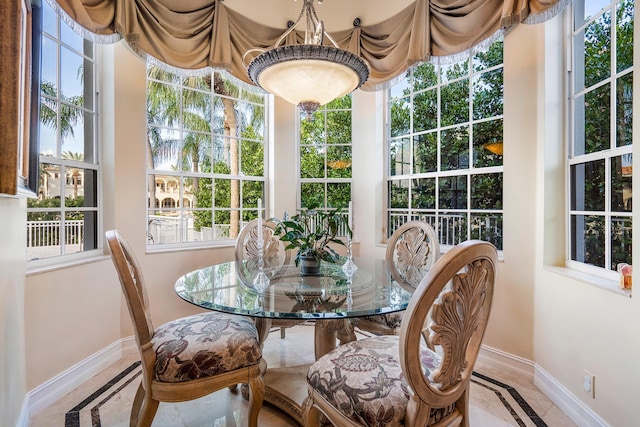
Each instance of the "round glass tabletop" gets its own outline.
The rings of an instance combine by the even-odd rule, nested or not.
[[[292,264],[281,268],[265,268],[264,272],[269,279],[269,287],[263,292],[258,292],[253,284],[258,271],[255,267],[255,261],[233,261],[210,266],[187,273],[175,282],[175,291],[181,298],[200,307],[225,312],[274,319],[306,319],[356,317],[395,312],[407,308],[413,289],[403,287],[393,280],[386,261],[382,259],[354,258],[357,269],[353,274],[345,274],[341,264],[322,262],[319,276],[303,276],[299,267]]]

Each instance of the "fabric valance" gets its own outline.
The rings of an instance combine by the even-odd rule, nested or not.
[[[225,69],[242,81],[250,83],[243,60],[243,54],[253,48],[270,48],[285,29],[269,27],[251,20],[228,7],[220,0],[55,0],[57,5],[74,21],[71,26],[79,27],[96,42],[112,42],[124,38],[133,50],[142,55],[149,55],[170,66],[187,70]],[[497,35],[505,34],[517,24],[542,22],[558,13],[570,0],[417,0],[402,11],[382,22],[372,25],[363,25],[331,34],[340,47],[360,56],[369,63],[371,70],[369,79],[362,89],[367,90],[378,89],[416,63],[428,61],[441,62],[452,58],[490,40]],[[302,41],[302,34],[298,33],[295,38]]]

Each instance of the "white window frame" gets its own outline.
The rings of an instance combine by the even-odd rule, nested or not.
[[[205,247],[227,246],[235,241],[235,238],[228,238],[208,239],[199,241],[186,239],[184,234],[189,232],[184,227],[185,219],[184,213],[192,210],[193,204],[187,208],[182,205],[173,207],[162,207],[162,200],[159,200],[159,207],[146,207],[145,211],[147,219],[147,248],[149,252],[169,250],[175,250]],[[269,141],[268,141],[270,118],[269,96],[261,89],[250,87],[224,71],[215,70],[211,72],[213,80],[213,72],[221,73],[225,79],[244,90],[249,90],[264,94],[264,104],[258,104],[264,107],[264,141],[258,141],[264,144],[263,171],[263,176],[259,177],[244,175],[241,171],[236,175],[209,172],[175,171],[164,169],[146,169],[146,184],[151,176],[163,176],[174,177],[179,181],[194,177],[210,179],[215,183],[216,180],[234,180],[239,182],[240,192],[242,194],[242,183],[247,181],[263,183],[262,211],[268,212],[268,186],[269,166],[268,162],[269,154]],[[152,225],[154,211],[167,211],[174,212],[180,215],[179,234],[181,242],[164,243],[155,238]],[[169,127],[163,125],[147,123],[147,127],[151,125],[159,129],[180,133],[202,133],[176,125]],[[257,211],[257,207],[244,207],[242,198],[240,194],[240,206],[237,210],[240,216],[239,231],[245,223],[242,219],[243,211]],[[215,93],[212,87],[211,97],[225,98],[240,102],[251,102],[243,98],[227,97]],[[231,211],[231,208],[217,208],[213,202],[212,196],[212,207],[198,210],[209,210],[213,216],[216,210]],[[229,137],[211,131],[208,135],[212,140]],[[184,201],[184,185],[179,183],[179,200]],[[195,90],[180,84],[162,82],[184,89]],[[232,139],[239,141],[252,141],[238,135]]]
[[[389,206],[389,185],[390,181],[409,180],[410,184],[409,194],[411,198],[411,183],[412,179],[431,178],[436,179],[435,208],[423,209],[408,207],[400,210],[408,213],[408,220],[419,219],[429,222],[428,217],[440,215],[441,212],[459,212],[466,215],[467,228],[464,240],[469,239],[471,232],[471,216],[478,213],[495,214],[502,214],[502,238],[504,244],[504,202],[502,209],[471,209],[471,176],[499,173],[504,177],[504,165],[477,168],[473,164],[473,128],[475,124],[497,120],[504,120],[504,114],[480,119],[473,119],[473,90],[474,78],[479,75],[499,69],[504,69],[504,61],[500,64],[485,68],[479,71],[473,71],[473,58],[476,50],[468,52],[467,60],[469,60],[468,75],[443,82],[439,71],[437,72],[438,80],[435,85],[420,89],[420,93],[430,90],[437,90],[438,101],[437,106],[437,124],[435,128],[427,131],[414,132],[414,124],[413,107],[410,107],[410,130],[408,134],[391,138],[391,89],[386,90],[384,95],[385,121],[386,125],[385,134],[385,179],[383,187],[385,213],[383,242],[387,241],[392,230],[388,230],[389,224],[389,214],[394,211]],[[411,139],[418,135],[437,133],[437,172],[415,173],[411,170],[408,174],[390,175],[390,142],[406,138]],[[441,115],[440,88],[449,84],[469,78],[469,117],[468,121],[445,126],[440,125]],[[469,126],[469,163],[468,168],[443,171],[439,170],[441,163],[441,132],[456,128],[462,126]],[[465,175],[467,188],[466,192],[467,204],[466,209],[451,209],[439,207],[438,178]],[[441,240],[440,244],[443,251],[447,251],[452,245],[447,244],[443,238],[436,219],[434,228]],[[412,85],[406,85],[410,91],[410,102],[413,102],[415,92]],[[409,149],[410,165],[414,162],[414,151]]]
[[[633,72],[634,65],[620,72],[616,71],[617,48],[616,41],[615,12],[620,0],[612,0],[610,5],[601,10],[577,29],[573,30],[574,20],[575,4],[571,3],[567,8],[566,19],[567,43],[568,48],[567,71],[568,93],[567,101],[568,129],[568,138],[566,162],[566,231],[565,266],[571,269],[608,280],[618,281],[619,273],[608,268],[611,263],[611,229],[613,216],[633,218],[633,212],[619,212],[611,210],[611,200],[610,183],[612,178],[611,169],[611,159],[633,153],[633,144],[616,147],[616,87],[618,78]],[[573,37],[608,11],[612,14],[611,35],[611,70],[608,77],[591,86],[575,91],[574,80],[575,73],[574,64],[576,52],[576,48]],[[603,86],[610,83],[610,135],[609,148],[591,153],[576,155],[574,142],[576,125],[575,103],[577,98]],[[604,160],[606,190],[603,211],[584,211],[571,209],[571,198],[573,189],[571,183],[571,166],[599,160]],[[600,267],[572,259],[572,247],[573,243],[572,228],[572,215],[588,215],[594,214],[605,219],[605,254],[604,267]]]
[[[64,199],[67,194],[66,175],[73,169],[95,170],[96,182],[95,207],[71,207],[62,206],[54,208],[27,208],[27,213],[36,212],[59,212],[61,216],[60,228],[62,237],[65,227],[65,213],[70,211],[85,212],[95,212],[96,218],[94,231],[96,238],[95,244],[97,248],[68,253],[64,253],[65,243],[61,244],[62,254],[43,258],[27,258],[29,271],[34,271],[53,266],[73,264],[90,258],[94,258],[103,255],[102,244],[103,215],[102,208],[102,173],[100,164],[101,144],[99,137],[99,101],[97,87],[99,87],[99,49],[93,43],[93,59],[60,40],[62,24],[68,27],[67,31],[72,31],[71,27],[64,23],[64,18],[58,14],[56,22],[58,36],[47,33],[44,27],[44,15],[42,21],[42,26],[39,37],[47,39],[56,45],[58,58],[56,75],[58,79],[56,86],[58,90],[57,96],[53,97],[38,93],[38,98],[45,97],[60,105],[68,102],[61,99],[61,73],[60,49],[63,47],[74,52],[82,57],[85,64],[89,62],[93,64],[93,78],[90,91],[94,97],[92,110],[82,106],[74,106],[86,114],[93,116],[93,127],[91,136],[93,143],[93,162],[70,159],[62,157],[63,147],[60,132],[56,130],[56,150],[59,155],[50,156],[38,153],[39,165],[45,163],[60,167],[59,175],[60,189],[60,198]],[[43,16],[45,6],[56,13],[45,0],[41,5]],[[86,178],[82,180],[83,191],[87,191]],[[57,129],[60,129],[60,114],[57,118]],[[40,151],[40,141],[38,141],[38,151]],[[42,64],[43,68],[51,64]],[[42,74],[38,77],[42,80]]]

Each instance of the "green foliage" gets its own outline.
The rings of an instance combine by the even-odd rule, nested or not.
[[[318,260],[323,260],[334,263],[340,259],[339,254],[328,245],[332,243],[344,246],[343,242],[337,236],[340,229],[346,227],[350,236],[352,232],[348,226],[347,217],[343,215],[341,209],[323,211],[319,210],[305,210],[300,211],[294,216],[280,220],[276,218],[270,218],[276,225],[275,232],[286,245],[286,250],[297,250],[295,264],[298,265],[301,257],[312,256]]]
[[[38,210],[36,209],[57,208],[61,208],[60,198],[31,199],[27,199],[27,207],[36,211],[27,212],[27,221],[59,221],[61,218],[61,210],[52,211]],[[84,196],[79,196],[74,198],[70,197],[65,198],[65,207],[67,208],[84,206]],[[65,211],[65,220],[84,220],[84,214],[80,211]]]

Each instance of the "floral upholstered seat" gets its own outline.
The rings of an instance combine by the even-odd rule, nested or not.
[[[253,322],[248,318],[215,312],[210,312],[186,317],[169,322],[157,328],[151,341],[156,355],[154,374],[156,380],[171,383],[188,381],[212,376],[257,364],[262,356],[256,328]]]
[[[307,373],[308,395],[303,404],[303,419],[305,427],[319,427],[325,416],[333,425],[342,427],[385,426],[423,427],[428,426],[469,426],[469,385],[491,309],[494,288],[497,250],[491,243],[480,241],[468,241],[458,244],[437,261],[414,291],[401,323],[400,334],[376,336],[342,345],[324,355],[311,365]]]
[[[405,412],[409,396],[398,356],[399,352],[399,336],[383,336],[374,338],[369,338],[345,344],[321,358],[310,367],[307,376],[307,381],[314,389],[319,394],[347,417],[358,423],[369,426],[404,425]],[[425,376],[429,376],[440,364],[440,356],[423,346],[421,350],[421,361]],[[431,417],[434,422],[445,417],[454,410],[454,405],[444,408],[433,408]]]

